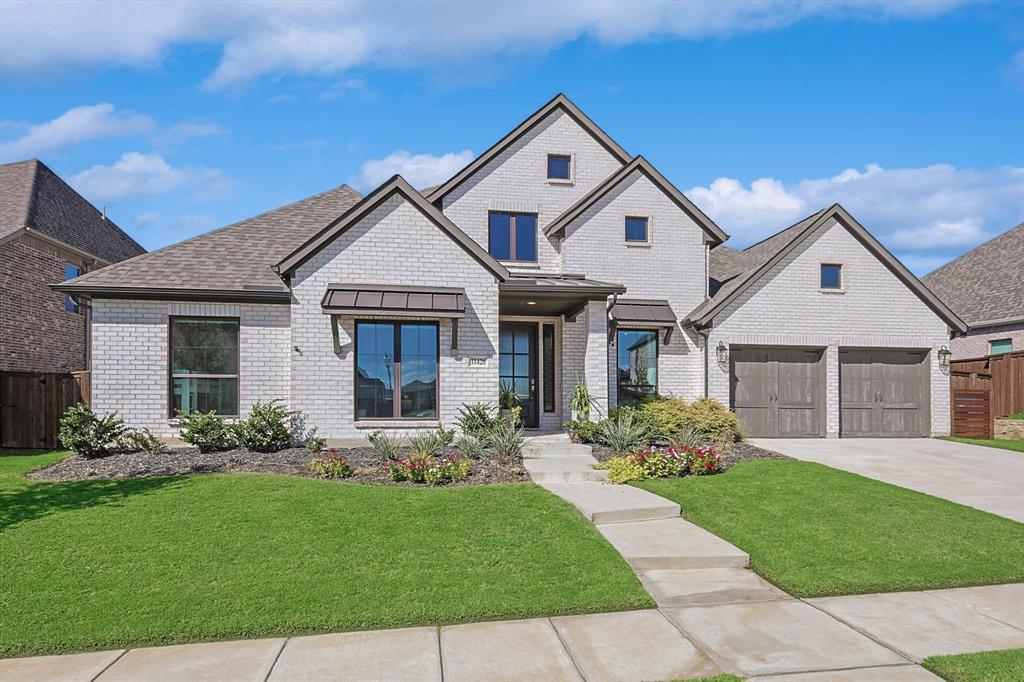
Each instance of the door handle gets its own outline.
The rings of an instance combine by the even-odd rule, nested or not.
[[[536,380],[532,378],[530,380],[530,394],[529,398],[532,400],[535,396],[535,392]]]

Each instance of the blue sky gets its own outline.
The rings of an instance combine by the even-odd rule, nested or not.
[[[66,4],[3,2],[0,9],[0,160],[39,157],[151,250],[347,182],[364,191],[397,171],[419,186],[435,185],[558,92],[564,92],[631,153],[644,155],[723,227],[738,247],[757,240],[834,201],[840,201],[917,273],[924,273],[1024,219],[1024,3],[762,2],[734,3],[395,4],[335,3],[228,3]]]

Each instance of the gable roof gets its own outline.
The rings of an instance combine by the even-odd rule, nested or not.
[[[972,327],[1004,322],[1024,320],[1024,222],[930,273],[922,278],[924,283]]]
[[[396,194],[403,197],[486,268],[502,281],[509,278],[508,270],[428,201],[399,175],[395,175],[278,262],[274,267],[275,271],[282,275],[293,273],[298,267],[376,208]]]
[[[722,230],[694,204],[663,176],[643,157],[638,155],[627,164],[613,173],[551,222],[544,231],[548,237],[561,232],[570,224],[598,201],[616,188],[635,172],[641,173],[670,198],[706,232],[718,244],[728,239],[728,235]]]
[[[588,117],[564,94],[559,93],[515,128],[443,184],[432,189],[427,196],[428,200],[433,203],[438,202],[498,155],[544,120],[553,112],[560,109],[571,117],[597,141],[623,164],[630,160],[630,155]]]
[[[274,264],[308,239],[310,235],[357,203],[361,196],[345,184],[330,190],[155,251],[92,272],[52,288],[78,293],[100,295],[142,295],[167,298],[194,298],[236,300],[250,298],[291,300],[287,288],[271,268]]]
[[[145,253],[145,249],[105,216],[43,163],[35,159],[0,165],[0,240],[11,239],[23,232],[33,233],[89,254],[107,263],[117,262]]]
[[[834,219],[853,234],[856,239],[952,328],[964,332],[967,325],[936,296],[839,204],[811,215],[788,228],[740,252],[729,248],[720,260],[714,257],[716,249],[711,250],[713,264],[710,269],[731,278],[723,282],[713,296],[693,310],[686,318],[689,323],[698,327],[707,326],[727,305],[735,300],[764,274],[829,221]]]

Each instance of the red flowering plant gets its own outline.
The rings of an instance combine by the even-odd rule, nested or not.
[[[689,473],[693,475],[707,475],[719,473],[722,471],[721,457],[712,446],[699,446],[693,445],[686,448],[689,465]]]
[[[346,478],[351,476],[353,471],[346,457],[337,453],[337,449],[331,448],[324,451],[322,451],[309,462],[309,467],[312,473],[317,476],[323,478]]]
[[[414,453],[403,459],[400,459],[389,462],[387,466],[388,475],[395,481],[401,481],[410,480],[414,482],[424,482],[426,479],[426,472],[434,463],[434,457],[420,453]]]

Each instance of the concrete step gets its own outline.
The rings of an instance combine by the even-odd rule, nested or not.
[[[556,457],[575,456],[583,456],[590,457],[592,454],[592,449],[589,445],[564,442],[527,442],[523,448],[522,455],[524,459]]]
[[[530,474],[533,481],[538,483],[545,482],[562,482],[603,481],[607,479],[608,471],[592,469],[597,460],[588,455],[563,455],[556,456],[532,458],[523,460],[523,466]]]
[[[525,465],[524,459],[524,466],[530,474],[532,480],[536,483],[560,483],[603,482],[607,481],[608,475],[608,471],[590,469],[577,471],[573,470],[543,471],[534,471]]]
[[[644,520],[678,518],[680,511],[679,505],[651,493],[626,485],[614,485],[591,482],[565,483],[553,483],[541,482],[542,487],[570,502],[585,516],[595,524],[614,524]]]
[[[711,533],[678,517],[627,523],[614,523],[598,526],[599,530],[627,561],[635,571],[674,569],[741,568],[748,564],[749,558],[746,553]]]
[[[792,598],[784,592],[761,578],[751,571],[743,568],[683,569],[640,571],[638,576],[645,588],[654,598],[659,607],[692,606],[784,599]]]

